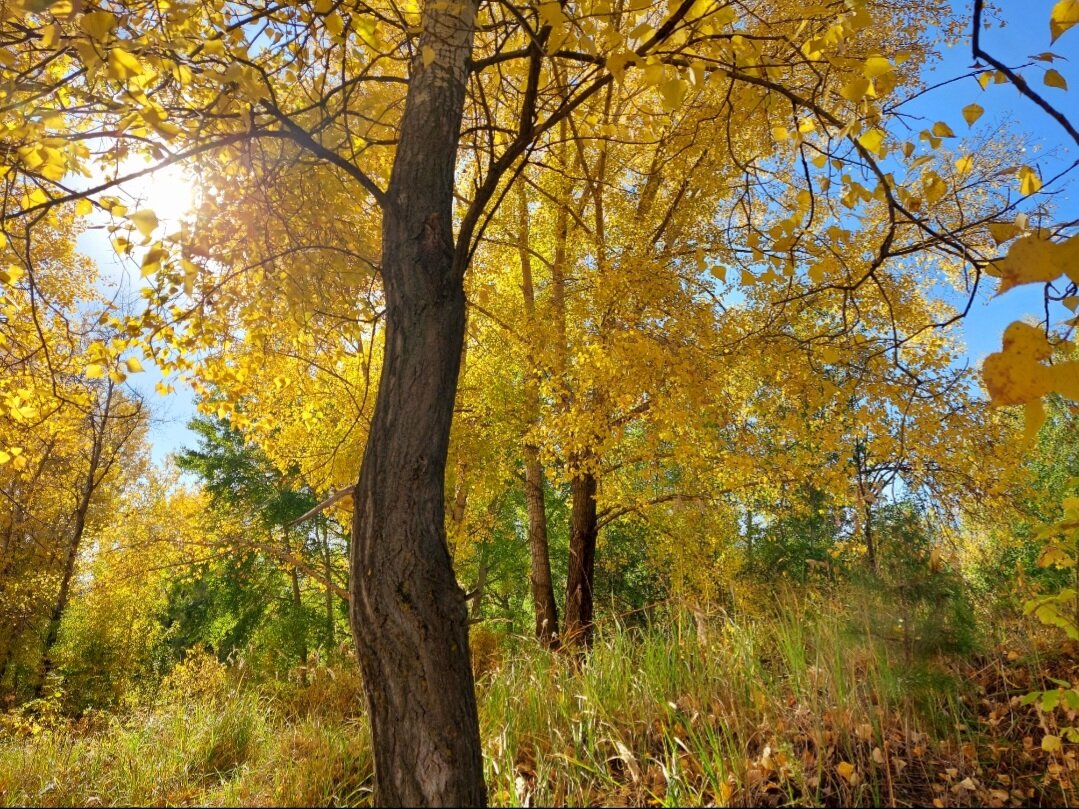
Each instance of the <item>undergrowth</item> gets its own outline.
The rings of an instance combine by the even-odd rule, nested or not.
[[[909,642],[895,643],[864,618],[864,609],[792,599],[765,615],[703,622],[676,615],[643,627],[608,626],[587,656],[546,653],[526,639],[475,632],[479,702],[490,798],[494,805],[989,805],[1071,804],[1074,746],[1044,752],[1040,739],[1053,729],[1035,707],[1019,704],[1022,693],[1039,684],[1034,671],[1072,678],[1070,655],[1045,660],[1029,638],[992,652],[911,656]],[[373,799],[373,773],[361,684],[354,666],[311,663],[302,680],[258,682],[240,663],[227,666],[202,653],[192,655],[155,689],[119,715],[90,712],[74,720],[38,704],[0,719],[0,802],[6,805],[364,805]]]

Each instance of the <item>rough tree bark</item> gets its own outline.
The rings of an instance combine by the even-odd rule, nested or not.
[[[486,802],[473,676],[469,652],[465,595],[455,580],[444,527],[444,476],[465,324],[463,267],[455,266],[452,215],[455,163],[476,5],[475,0],[427,5],[384,208],[381,269],[386,299],[384,364],[367,445],[356,490],[350,568],[350,620],[365,681],[374,745],[377,800],[382,805],[475,806]],[[434,57],[425,68],[419,54],[432,48]]]
[[[571,482],[572,503],[570,523],[570,540],[566,606],[564,615],[565,625],[563,640],[566,645],[591,646],[593,638],[593,613],[594,567],[598,527],[596,497],[596,479],[591,473],[581,472]]]

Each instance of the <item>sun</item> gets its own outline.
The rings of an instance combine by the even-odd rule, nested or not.
[[[158,220],[167,227],[175,227],[192,212],[196,204],[196,187],[191,177],[179,166],[167,166],[151,173],[123,183],[123,190],[126,197],[125,203],[131,211],[146,209],[152,210],[156,215]],[[123,168],[133,174],[145,169],[145,165],[139,160],[130,160]]]

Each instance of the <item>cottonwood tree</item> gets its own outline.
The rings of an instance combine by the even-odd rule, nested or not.
[[[790,6],[768,2],[578,3],[372,3],[326,0],[294,5],[269,2],[129,3],[24,0],[6,5],[0,36],[6,47],[0,74],[6,135],[4,232],[31,232],[37,217],[66,205],[115,217],[117,249],[135,258],[151,282],[147,317],[132,326],[163,368],[189,367],[216,335],[191,326],[230,298],[216,281],[185,306],[202,276],[233,277],[247,266],[224,265],[196,233],[165,234],[151,210],[127,211],[114,191],[135,174],[213,154],[224,176],[208,188],[200,215],[230,216],[228,190],[271,182],[282,164],[281,142],[289,143],[287,162],[332,177],[338,193],[316,201],[345,230],[378,231],[376,265],[382,294],[382,372],[355,490],[350,576],[352,625],[369,699],[379,801],[397,804],[480,804],[485,798],[463,593],[455,580],[445,538],[444,473],[465,325],[464,276],[490,218],[525,164],[553,146],[563,122],[575,122],[574,138],[601,139],[616,135],[618,124],[583,112],[589,101],[649,89],[673,112],[698,92],[726,99],[716,120],[701,123],[730,144],[745,178],[741,210],[777,213],[765,229],[760,215],[734,214],[730,243],[767,269],[760,282],[779,285],[809,265],[812,284],[842,295],[879,282],[884,266],[899,255],[938,250],[980,276],[982,256],[963,240],[988,222],[935,218],[933,208],[963,185],[894,130],[893,93],[913,81],[930,45],[925,32],[944,17],[944,6],[928,2],[900,9],[884,3]],[[839,233],[858,229],[857,213],[868,208],[882,225],[875,251],[836,257],[818,267],[838,232],[813,228],[818,212],[828,210]],[[753,110],[776,142],[744,141],[725,118],[730,110]],[[267,274],[248,291],[276,304],[289,299]],[[941,121],[927,126],[920,139],[936,152],[953,129]],[[319,234],[312,233],[290,258],[308,262]],[[95,368],[112,367],[122,347],[111,342]],[[769,177],[792,192],[794,204],[776,195]],[[1032,168],[1022,168],[1023,190],[1032,191]],[[257,256],[249,280],[272,264]]]

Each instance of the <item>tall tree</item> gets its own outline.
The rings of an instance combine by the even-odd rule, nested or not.
[[[128,230],[115,241],[153,279],[149,314],[138,324],[164,367],[190,369],[238,326],[239,301],[290,297],[265,280],[306,259],[302,250],[268,255],[202,241],[198,233],[153,239],[158,223],[151,211],[128,211],[111,193],[129,174],[133,154],[149,160],[146,170],[185,160],[212,159],[222,171],[200,209],[201,219],[240,219],[227,201],[239,192],[316,171],[334,182],[316,207],[329,232],[375,230],[382,234],[375,254],[385,300],[382,373],[356,489],[352,544],[352,626],[366,679],[380,802],[472,804],[485,800],[463,595],[455,580],[444,534],[444,474],[464,329],[464,276],[491,215],[527,161],[542,161],[563,122],[575,121],[574,139],[616,138],[620,124],[584,111],[590,99],[648,95],[675,117],[684,103],[703,94],[722,99],[716,116],[700,124],[726,143],[745,186],[722,248],[767,265],[760,282],[779,288],[810,265],[813,293],[847,296],[880,281],[888,265],[912,253],[939,252],[980,273],[982,256],[966,243],[986,222],[936,216],[935,206],[963,183],[924,163],[888,126],[897,114],[891,95],[916,79],[927,52],[927,29],[945,16],[943,6],[928,1],[908,8],[877,2],[780,7],[771,2],[701,3],[479,4],[474,0],[422,5],[319,0],[288,6],[259,0],[189,4],[18,1],[7,5],[0,34],[13,52],[0,70],[11,165],[2,218],[7,235],[32,225],[43,212],[85,198]],[[875,251],[835,257],[831,249],[859,212],[875,209]],[[748,111],[773,138],[764,142],[727,126],[731,115]],[[317,228],[299,230],[306,247],[334,253]],[[84,189],[64,184],[72,170],[106,177]],[[952,130],[942,121],[923,134],[935,151]],[[633,135],[654,137],[656,116]],[[98,145],[106,160],[96,161],[86,143]]]

